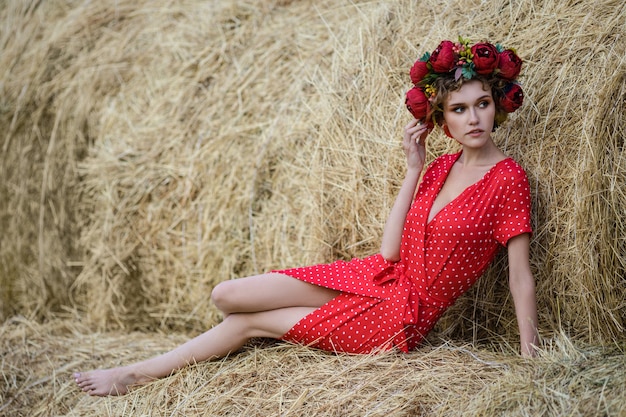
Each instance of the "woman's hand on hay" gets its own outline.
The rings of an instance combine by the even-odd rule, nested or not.
[[[408,169],[415,169],[420,173],[424,165],[426,156],[425,143],[426,138],[429,132],[428,126],[420,121],[421,120],[414,119],[405,126],[404,130],[403,147],[407,160]]]

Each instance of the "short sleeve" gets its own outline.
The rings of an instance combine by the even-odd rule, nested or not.
[[[514,237],[526,233],[532,233],[531,218],[531,197],[528,179],[525,173],[520,167],[513,175],[505,197],[498,211],[494,231],[494,237],[501,245],[506,246],[509,240]]]

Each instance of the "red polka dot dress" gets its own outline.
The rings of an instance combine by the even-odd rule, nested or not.
[[[401,242],[401,259],[394,263],[387,261],[379,254],[361,259],[276,271],[310,283],[341,291],[339,296],[302,319],[281,338],[285,340],[330,351],[353,353],[367,353],[395,348],[407,352],[418,345],[449,306],[475,283],[492,261],[500,247],[505,246],[508,240],[517,235],[531,232],[530,215],[530,191],[526,175],[522,168],[511,158],[500,161],[477,182],[466,189],[427,223],[429,212],[453,165],[462,153],[440,156],[429,166],[418,188],[415,199],[407,215]]]

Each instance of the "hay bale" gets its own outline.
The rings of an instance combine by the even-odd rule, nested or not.
[[[626,246],[623,211],[625,201],[624,102],[624,3],[619,1],[569,2],[535,1],[515,6],[503,0],[478,4],[469,0],[377,3],[286,1],[181,2],[119,1],[72,4],[53,2],[5,2],[0,9],[3,26],[13,29],[2,33],[0,125],[3,131],[0,195],[0,254],[1,314],[5,318],[18,313],[46,318],[69,308],[98,328],[173,329],[197,332],[219,319],[207,299],[216,282],[270,269],[368,255],[377,249],[382,228],[404,170],[399,135],[408,117],[401,101],[408,84],[407,70],[421,51],[434,48],[439,40],[462,34],[476,40],[487,38],[516,46],[526,62],[523,78],[527,104],[499,131],[497,141],[529,171],[535,206],[532,262],[537,279],[542,330],[547,334],[564,329],[574,337],[602,343],[624,339]],[[470,341],[501,337],[501,343],[514,343],[517,338],[505,280],[506,263],[502,259],[470,294],[462,299],[441,323],[448,337]],[[438,133],[429,140],[430,158],[455,146]]]
[[[501,0],[479,3],[471,0],[366,2],[320,1],[161,1],[44,2],[15,0],[1,3],[0,108],[0,175],[0,376],[0,415],[319,415],[624,415],[624,345],[626,245],[623,209],[626,203],[625,110],[625,4],[612,0],[572,2],[530,1],[517,4]],[[368,255],[377,249],[383,224],[403,174],[404,164],[400,144],[401,128],[409,118],[402,105],[409,67],[418,54],[457,34],[515,45],[526,62],[523,74],[526,104],[498,133],[497,141],[528,170],[534,198],[533,262],[545,345],[539,358],[529,363],[517,356],[514,316],[508,297],[505,258],[501,258],[477,286],[453,308],[423,348],[409,355],[337,356],[284,344],[254,341],[235,357],[196,366],[120,398],[94,399],[82,395],[69,377],[74,370],[120,365],[165,351],[220,320],[207,300],[216,282],[269,269]],[[429,158],[456,148],[443,134],[429,138]]]
[[[296,346],[259,340],[246,346],[239,354],[223,360],[191,366],[172,376],[133,390],[124,397],[94,398],[82,393],[74,383],[71,374],[75,370],[104,365],[112,366],[146,358],[169,349],[187,337],[179,334],[94,333],[83,324],[70,320],[51,321],[46,325],[24,319],[12,319],[0,325],[0,346],[6,353],[0,363],[0,374],[4,383],[0,387],[0,416],[91,416],[109,415],[121,417],[143,415],[194,416],[375,416],[475,416],[480,415],[541,416],[620,416],[626,412],[626,404],[623,400],[626,387],[623,371],[626,361],[623,348],[576,345],[565,335],[557,335],[533,361],[524,360],[512,351],[458,344],[439,343],[423,347],[411,354],[353,355],[336,355]]]

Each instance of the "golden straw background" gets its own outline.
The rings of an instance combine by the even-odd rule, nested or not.
[[[626,415],[625,338],[626,304],[626,7],[623,1],[398,0],[394,1],[284,0],[183,1],[147,0],[60,1],[8,0],[0,4],[0,373],[0,415],[13,416],[201,416],[299,416]],[[71,383],[73,371],[126,364],[161,353],[220,322],[209,300],[212,287],[221,281],[274,269],[369,255],[378,249],[383,225],[405,171],[400,135],[410,116],[403,104],[412,62],[443,40],[460,36],[514,46],[525,62],[521,79],[526,96],[524,105],[497,131],[496,142],[527,169],[533,195],[532,265],[537,284],[542,346],[537,360],[520,359],[516,321],[507,286],[505,255],[446,315],[423,348],[406,356],[395,353],[372,356],[336,355],[264,340],[254,340],[240,353],[220,361],[199,364],[119,398],[95,399],[84,395]],[[429,159],[458,148],[438,130],[428,139]]]

